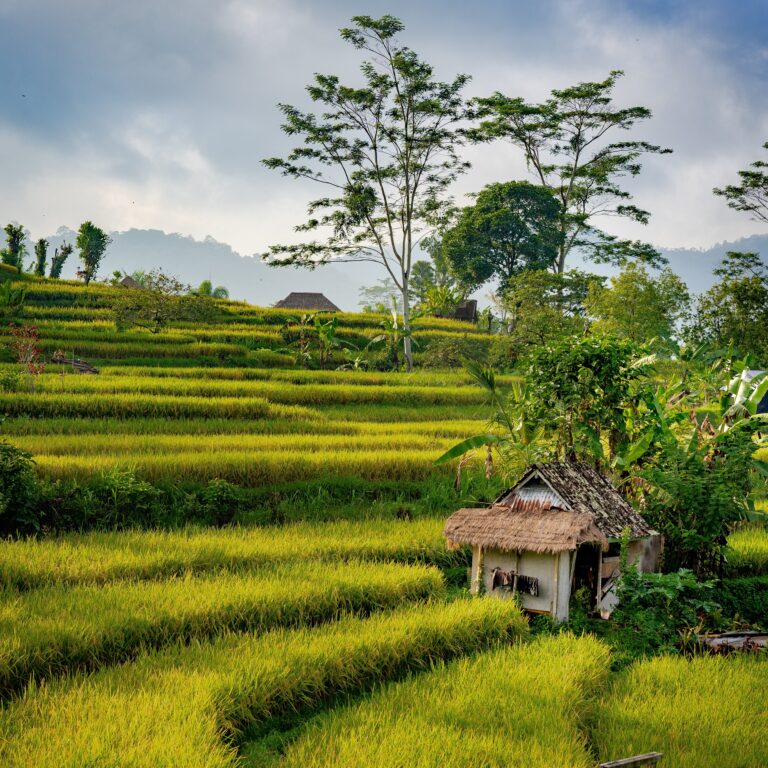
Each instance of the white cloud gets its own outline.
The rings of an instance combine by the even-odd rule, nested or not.
[[[272,242],[295,240],[293,226],[302,220],[312,185],[295,183],[261,167],[260,158],[284,153],[293,141],[281,135],[275,101],[304,102],[304,87],[314,71],[336,71],[356,78],[357,53],[338,39],[337,29],[358,9],[353,0],[340,0],[335,6],[302,0],[233,0],[216,4],[194,1],[178,5],[137,0],[112,16],[93,15],[93,3],[79,2],[69,15],[57,15],[46,33],[59,47],[36,48],[35,40],[19,39],[10,55],[29,57],[22,63],[30,68],[38,56],[48,83],[52,65],[62,69],[48,96],[52,103],[34,121],[28,104],[0,99],[0,166],[14,183],[0,185],[0,216],[21,221],[38,236],[89,218],[112,230],[143,226],[187,233],[199,238],[209,234],[245,253],[261,252]],[[653,213],[649,227],[609,220],[606,229],[666,246],[705,246],[761,230],[745,216],[730,211],[710,190],[736,179],[736,171],[758,157],[768,132],[768,107],[761,97],[763,84],[742,68],[744,61],[729,56],[715,28],[707,29],[683,17],[667,22],[643,19],[609,1],[517,3],[506,9],[491,3],[457,6],[376,0],[370,14],[393,12],[407,21],[405,40],[434,63],[441,78],[463,71],[475,75],[469,92],[480,95],[494,90],[542,101],[550,90],[584,79],[602,78],[614,67],[628,72],[617,88],[617,103],[649,105],[655,117],[632,134],[674,148],[674,155],[649,158],[640,177],[627,183],[640,205]],[[489,182],[526,176],[523,158],[510,146],[499,143],[466,149],[474,168],[455,187],[457,198]],[[752,62],[766,56],[764,45],[743,52]],[[6,19],[20,17],[26,5],[2,9]]]

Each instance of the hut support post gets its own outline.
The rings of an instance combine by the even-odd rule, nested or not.
[[[483,577],[483,556],[482,547],[478,546],[473,546],[472,567],[470,589],[471,594],[475,595],[479,594],[481,581]]]
[[[551,606],[551,615],[556,618],[558,611],[558,601],[559,573],[561,552],[558,552],[554,558],[553,590],[553,596]]]
[[[602,547],[601,549],[600,547],[598,555],[598,561],[597,576],[596,580],[597,584],[596,591],[596,610],[600,610],[602,598],[602,579],[603,557]]]
[[[574,590],[575,582],[575,571],[576,563],[578,552],[578,548],[571,553],[569,585],[570,583],[570,593],[572,594]]]

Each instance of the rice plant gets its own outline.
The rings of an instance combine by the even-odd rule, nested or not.
[[[728,548],[726,552],[727,565],[729,572],[747,575],[768,574],[768,529],[758,526],[748,526],[740,529],[731,534],[728,539]]]
[[[39,472],[52,479],[86,479],[99,472],[106,473],[128,465],[139,478],[154,482],[172,479],[176,482],[198,483],[205,480],[218,478],[243,487],[259,487],[272,484],[353,477],[364,480],[398,480],[405,482],[422,480],[440,473],[448,476],[450,468],[434,466],[435,448],[423,449],[366,449],[311,452],[291,449],[268,453],[260,452],[255,458],[253,452],[225,450],[210,454],[189,451],[166,454],[147,454],[124,456],[96,454],[90,455],[40,455],[36,459]]]
[[[139,648],[157,647],[178,641],[215,636],[226,630],[261,632],[277,626],[295,627],[327,621],[345,612],[364,613],[443,594],[443,580],[438,570],[425,566],[389,564],[362,564],[292,563],[266,573],[250,574],[220,573],[202,577],[189,575],[165,581],[117,582],[104,586],[54,586],[17,594],[6,589],[0,607],[0,694],[7,694],[25,683],[30,676],[42,677],[131,659]]]
[[[108,533],[75,534],[41,539],[0,541],[0,584],[7,588],[28,589],[57,584],[104,584],[121,579],[156,579],[185,574],[211,572],[223,569],[249,569],[312,561],[364,560],[377,562],[428,563],[444,566],[458,565],[464,563],[464,554],[446,549],[441,520],[423,519],[406,522],[393,520],[323,523],[299,523],[277,527],[209,529],[174,531],[131,531]]]
[[[757,768],[768,764],[768,709],[764,692],[768,689],[768,664],[764,659],[745,656],[723,657],[704,656],[690,659],[666,656],[637,663],[624,674],[607,697],[598,706],[593,736],[601,760],[605,761],[653,751],[662,751],[664,768]]]
[[[211,643],[194,643],[139,657],[135,663],[28,689],[24,697],[0,711],[0,763],[17,768],[81,768],[86,765],[115,765],[139,767],[227,768],[238,764],[237,745],[246,730],[290,713],[310,710],[331,696],[358,691],[374,683],[392,679],[443,660],[473,653],[526,635],[526,622],[511,601],[483,599],[413,607],[363,620],[348,618],[329,626],[313,630],[275,631],[260,637],[230,636]]]
[[[449,664],[439,663],[434,670],[401,683],[392,683],[359,705],[335,710],[316,719],[288,749],[281,765],[285,768],[331,768],[337,766],[391,768],[414,766],[421,768],[464,768],[468,766],[546,768],[565,766],[572,768],[591,768],[594,764],[579,726],[591,707],[591,700],[606,683],[609,658],[608,648],[591,637],[562,636],[541,638],[533,644],[497,650]]]

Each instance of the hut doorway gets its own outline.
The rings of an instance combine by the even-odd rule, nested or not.
[[[594,609],[598,590],[598,580],[601,567],[601,547],[590,544],[584,544],[577,549],[575,560],[571,592],[573,596],[579,589],[586,588],[591,596],[590,608]]]

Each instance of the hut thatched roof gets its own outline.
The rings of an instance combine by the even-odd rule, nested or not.
[[[340,312],[341,310],[321,293],[301,292],[290,292],[287,297],[277,302],[274,306],[278,308],[311,311],[317,311]]]
[[[125,275],[120,281],[120,285],[127,288],[138,289],[142,287],[140,283],[129,275]]]
[[[628,528],[632,539],[644,538],[653,532],[640,515],[618,492],[609,479],[589,465],[581,462],[548,462],[533,464],[519,482],[495,501],[496,505],[509,505],[520,499],[547,499],[550,504],[577,513],[588,514],[605,537],[612,539],[620,538],[624,530]]]
[[[607,539],[588,514],[577,513],[537,503],[523,503],[510,506],[497,505],[489,508],[467,508],[458,510],[446,522],[444,533],[450,545],[456,546],[464,544],[508,551],[525,551],[550,554],[565,551],[573,551],[583,544],[592,543],[607,547]]]

